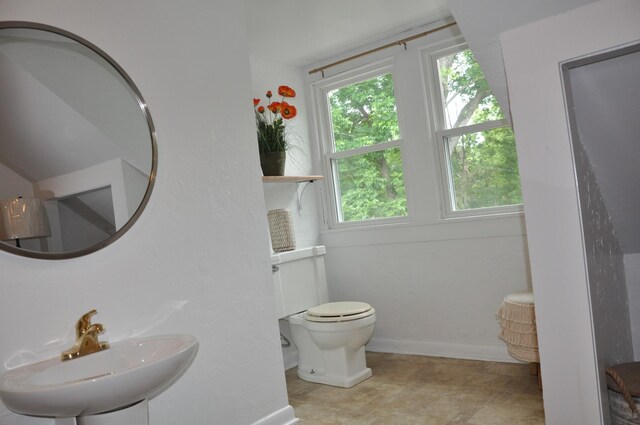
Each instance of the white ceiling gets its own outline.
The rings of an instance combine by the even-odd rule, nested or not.
[[[321,1],[301,0],[246,0],[247,10],[247,21],[251,54],[261,58],[291,65],[302,66],[309,65],[337,54],[363,45],[371,41],[388,37],[406,30],[450,15],[446,0],[325,0]]]

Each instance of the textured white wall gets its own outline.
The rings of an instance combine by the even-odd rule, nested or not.
[[[293,145],[287,154],[287,161],[284,175],[300,175],[319,174],[313,165],[314,161],[309,137],[310,110],[307,105],[306,86],[305,74],[301,68],[259,58],[252,55],[251,60],[252,92],[254,98],[260,98],[263,106],[267,104],[266,91],[271,90],[274,94],[273,100],[281,101],[276,90],[281,85],[288,85],[296,90],[296,97],[288,101],[297,108],[298,115],[287,124],[292,134],[291,140]],[[269,183],[264,185],[266,207],[267,211],[272,209],[283,208],[290,208],[298,249],[317,245],[320,226],[320,206],[318,200],[320,184],[316,183],[310,184],[305,191],[302,206],[298,202],[298,189],[302,191],[302,184],[299,189],[296,184]]]
[[[536,300],[537,323],[542,367],[546,420],[548,424],[579,425],[600,424],[608,420],[603,417],[601,394],[603,389],[602,370],[596,362],[590,302],[590,294],[588,290],[577,194],[559,63],[567,60],[640,39],[640,2],[625,0],[611,0],[597,2],[578,9],[503,33],[500,39],[503,50],[523,188],[533,284]]]
[[[494,316],[500,303],[507,294],[527,289],[528,275],[526,244],[521,235],[435,240],[421,235],[420,229],[413,229],[418,236],[414,240],[392,241],[376,244],[358,243],[328,246],[326,261],[330,300],[355,300],[367,302],[375,307],[377,320],[373,338],[367,347],[373,351],[398,352],[450,357],[513,361],[507,354],[504,344],[497,339],[499,329]]]
[[[114,0],[109,2],[62,0],[50,4],[32,0],[5,0],[0,5],[2,19],[40,22],[60,27],[84,37],[110,54],[133,78],[147,102],[158,131],[159,165],[155,189],[144,213],[130,231],[111,246],[88,256],[70,260],[47,261],[28,259],[0,252],[0,267],[3,271],[0,305],[0,357],[7,368],[57,353],[72,342],[73,322],[88,309],[98,308],[96,320],[106,325],[109,341],[140,334],[188,332],[200,338],[200,352],[190,369],[174,386],[149,403],[152,424],[250,424],[272,415],[260,423],[285,424],[294,418],[287,401],[276,321],[270,299],[272,289],[264,201],[253,131],[249,63],[244,25],[244,3],[231,0],[172,2]],[[15,425],[16,416],[0,408],[0,424]],[[46,420],[34,420],[33,424],[50,423]]]
[[[320,174],[315,170],[309,134],[309,109],[307,103],[305,74],[301,68],[251,56],[252,95],[256,98],[260,98],[263,106],[267,104],[266,91],[271,90],[274,94],[274,100],[280,100],[277,95],[277,88],[281,85],[288,85],[296,90],[296,97],[289,102],[297,107],[298,115],[288,123],[293,133],[293,148],[288,152],[285,175],[299,175]],[[302,192],[305,184],[297,185],[293,183],[269,183],[263,185],[266,205],[265,214],[272,209],[286,208],[290,210],[296,241],[296,248],[303,248],[318,245],[321,207],[319,201],[320,182],[314,182],[306,188],[300,205],[297,192]],[[282,348],[285,368],[293,367],[297,362],[297,350],[293,344]],[[291,341],[290,329],[287,321],[280,321],[279,325],[281,333]]]

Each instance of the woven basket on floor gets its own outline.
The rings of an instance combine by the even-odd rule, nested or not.
[[[638,405],[640,405],[640,362],[631,362],[611,366],[606,368],[607,382],[611,425],[631,425],[640,424],[640,415],[638,411]]]
[[[296,247],[295,237],[290,212],[288,209],[276,209],[268,211],[268,220],[273,252],[278,252],[294,250]]]

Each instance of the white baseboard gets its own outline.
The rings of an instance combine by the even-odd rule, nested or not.
[[[404,340],[377,338],[372,338],[366,346],[366,351],[402,354],[423,355],[428,356],[491,361],[515,363],[521,363],[509,355],[505,345],[500,345],[490,346],[434,342]]]
[[[295,367],[298,365],[298,354],[297,350],[288,350],[285,352],[283,352],[283,357],[284,367],[285,371]]]
[[[289,405],[262,418],[252,424],[253,425],[293,425],[298,423],[299,419],[295,417],[295,413],[293,408]]]

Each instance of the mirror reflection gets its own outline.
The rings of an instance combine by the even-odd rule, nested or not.
[[[153,125],[140,95],[124,72],[106,55],[90,43],[64,32],[38,26],[38,28],[0,28],[0,168],[0,248],[28,256],[44,258],[68,258],[92,252],[113,241],[131,226],[147,201],[155,173],[155,145]]]

